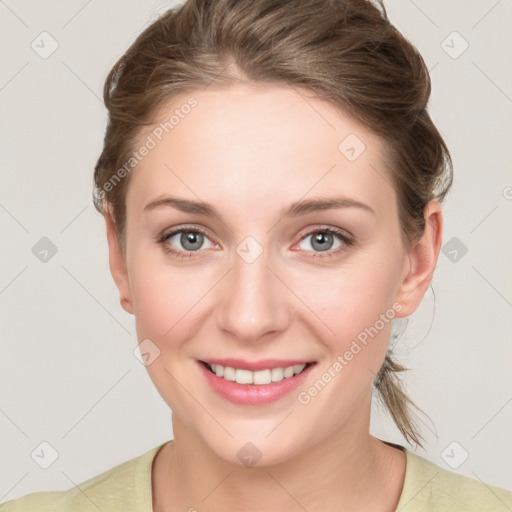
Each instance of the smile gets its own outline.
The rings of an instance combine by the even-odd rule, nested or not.
[[[235,368],[218,364],[205,363],[208,369],[217,376],[229,381],[247,385],[264,385],[290,378],[301,373],[305,369],[307,365],[313,363],[298,364],[285,367],[280,367],[264,369],[256,371],[252,371],[245,369]]]
[[[238,405],[259,406],[269,404],[292,394],[295,389],[303,383],[316,363],[297,360],[262,360],[257,362],[238,359],[217,359],[208,361],[197,360],[198,367],[210,389],[224,399]]]

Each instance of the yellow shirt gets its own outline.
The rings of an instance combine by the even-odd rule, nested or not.
[[[0,505],[0,512],[99,512],[153,512],[152,505],[151,472],[153,459],[158,451],[166,442],[135,458],[129,460],[74,487],[66,491],[35,492]],[[401,447],[405,451],[407,463],[403,490],[395,512],[504,512],[512,510],[512,493],[445,470]]]

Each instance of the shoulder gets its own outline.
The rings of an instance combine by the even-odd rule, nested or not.
[[[139,510],[143,512],[151,512],[152,508],[151,481],[151,465],[156,454],[163,445],[162,444],[139,456],[131,459],[87,480],[68,490],[60,491],[34,492],[13,500],[0,504],[0,512],[39,512],[43,510],[47,512],[85,512],[102,510],[112,512],[131,510]]]
[[[407,464],[404,485],[401,497],[396,510],[407,512],[430,512],[450,510],[452,512],[479,512],[483,511],[500,512],[512,509],[512,492],[486,484],[480,481],[448,471],[425,459],[405,449]]]

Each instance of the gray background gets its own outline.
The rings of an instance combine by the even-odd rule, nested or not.
[[[66,489],[172,438],[171,413],[152,385],[144,367],[132,353],[137,344],[133,318],[122,310],[108,267],[104,222],[91,204],[92,170],[101,148],[107,116],[101,101],[103,80],[111,66],[144,27],[172,3],[117,0],[30,1],[0,0],[0,45],[3,60],[0,71],[1,145],[0,221],[1,225],[0,280],[1,357],[0,362],[0,503],[34,491]],[[512,250],[511,99],[512,93],[511,50],[512,2],[508,0],[453,1],[438,0],[392,0],[387,3],[390,19],[421,51],[431,72],[434,90],[429,110],[452,151],[455,169],[454,186],[445,205],[444,246],[433,282],[434,295],[430,289],[395,350],[411,370],[405,380],[411,395],[432,420],[422,419],[427,448],[417,452],[443,467],[512,490],[512,401],[511,370]],[[374,435],[397,442],[403,442],[390,420],[376,408],[372,428]],[[31,47],[32,41],[39,52],[50,51],[52,42],[42,31],[47,31],[59,46],[53,54],[44,59]],[[56,254],[42,252],[49,247],[45,236],[58,248]],[[46,470],[41,467],[50,464],[54,449],[58,457]]]

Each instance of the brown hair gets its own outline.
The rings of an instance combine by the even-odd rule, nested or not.
[[[362,122],[387,142],[390,175],[397,197],[402,238],[405,247],[412,248],[424,233],[424,208],[432,198],[442,202],[452,183],[452,167],[448,149],[426,110],[431,88],[428,71],[419,53],[388,20],[384,6],[365,0],[189,0],[181,6],[170,9],[144,30],[111,70],[105,82],[104,99],[109,115],[103,150],[96,165],[94,203],[99,212],[112,214],[120,244],[124,251],[125,225],[125,197],[130,178],[125,163],[130,160],[142,127],[152,123],[159,108],[178,94],[210,85],[222,86],[237,82],[270,83],[303,88],[341,108]],[[399,429],[406,439],[420,444],[421,435],[411,417],[408,405],[414,405],[402,390],[397,374],[405,369],[392,360],[389,351],[374,384]]]

